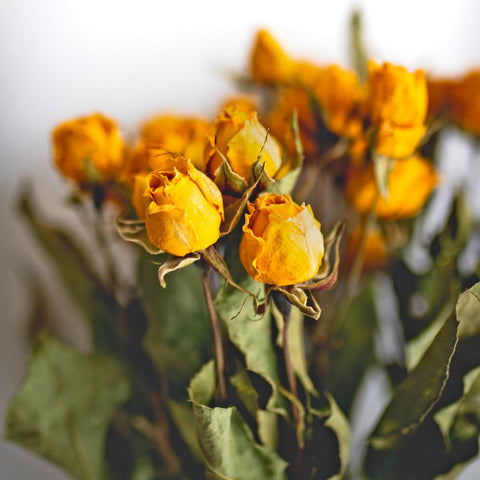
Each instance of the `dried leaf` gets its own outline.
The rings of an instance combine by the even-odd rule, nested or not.
[[[116,409],[127,400],[129,393],[129,383],[121,367],[111,359],[97,355],[88,356],[78,353],[47,336],[42,336],[35,348],[32,356],[26,381],[8,407],[6,433],[7,438],[31,450],[62,467],[75,478],[81,480],[93,480],[106,478],[105,454],[105,433]]]

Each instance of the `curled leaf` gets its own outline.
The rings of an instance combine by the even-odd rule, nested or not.
[[[302,313],[317,320],[320,318],[321,313],[321,309],[312,293],[309,290],[305,291],[298,287],[299,286],[293,286],[279,287],[275,287],[275,289],[282,293],[292,305],[296,306]]]
[[[336,286],[340,261],[340,244],[344,229],[344,224],[338,222],[327,239],[325,248],[324,261],[321,267],[321,272],[315,277],[313,282],[309,281],[299,285],[300,288],[305,288],[311,290],[331,290]],[[334,262],[329,274],[328,272],[330,268],[329,256],[333,247],[334,253]]]
[[[166,288],[165,276],[169,273],[174,271],[185,267],[197,261],[201,258],[199,252],[193,252],[182,257],[172,256],[159,266],[158,272],[158,276],[159,282],[162,288]]]
[[[260,178],[259,178],[243,192],[242,197],[236,200],[231,204],[224,207],[224,211],[225,219],[222,223],[220,230],[221,236],[225,236],[231,232],[239,222],[243,215],[248,201],[260,182]]]
[[[164,252],[153,245],[150,241],[148,237],[144,221],[135,219],[127,219],[120,216],[116,219],[117,232],[123,240],[142,246],[146,251],[152,255],[157,255]]]
[[[217,153],[222,157],[222,162],[214,174],[215,182],[221,191],[225,192],[230,191],[237,194],[242,194],[248,186],[244,178],[239,175],[233,171],[225,156],[221,153],[219,149],[215,146]]]

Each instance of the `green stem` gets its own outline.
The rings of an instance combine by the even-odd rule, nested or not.
[[[225,402],[227,398],[227,392],[225,380],[225,360],[222,335],[217,315],[214,306],[209,282],[208,275],[210,268],[206,268],[203,275],[202,282],[205,297],[209,314],[211,321],[214,338],[216,363],[218,384],[220,399]]]

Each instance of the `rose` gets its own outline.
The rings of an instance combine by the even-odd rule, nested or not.
[[[279,83],[288,82],[294,73],[296,65],[295,62],[286,55],[281,47],[268,31],[260,29],[257,33],[251,55],[251,68],[252,76],[255,81],[267,83]]]
[[[410,218],[416,215],[429,197],[433,189],[438,184],[438,176],[431,162],[418,156],[403,160],[396,160],[388,178],[388,198],[384,198],[379,195],[375,177],[373,163],[363,167],[351,167],[347,173],[346,186],[346,197],[360,214],[367,214],[373,207],[378,218],[386,220],[391,220],[403,218]]]
[[[355,73],[335,65],[324,67],[309,63],[301,62],[298,66],[298,78],[301,84],[307,87],[319,103],[325,114],[325,118],[328,128],[336,134],[350,138],[358,136],[362,129],[362,119],[360,115],[361,106],[364,99],[364,90]]]
[[[203,160],[206,141],[206,134],[209,126],[209,122],[201,118],[176,116],[172,115],[163,115],[154,117],[144,124],[141,135],[142,140],[149,146],[161,148],[190,160],[196,168],[202,171],[204,170]]]
[[[408,72],[405,68],[387,63],[379,66],[371,62],[369,66],[369,76],[367,84],[367,97],[366,106],[371,123],[377,128],[376,150],[380,154],[395,158],[405,157],[413,153],[419,142],[425,133],[426,129],[424,124],[428,105],[428,94],[426,81],[424,73],[418,70],[413,73]]]
[[[163,154],[157,161],[157,169],[144,177],[145,187],[143,195],[147,200],[144,216],[147,234],[150,242],[158,248],[168,253],[178,256],[183,256],[192,252],[205,249],[216,242],[220,235],[220,225],[224,217],[222,196],[217,186],[205,175],[194,167],[190,160],[170,154]],[[134,200],[134,204],[141,205],[140,199]],[[137,197],[141,190],[137,189]]]
[[[223,161],[222,156],[226,159],[234,173],[248,182],[251,166],[262,152],[261,161],[265,166],[265,170],[272,178],[282,166],[282,153],[279,144],[272,136],[268,136],[265,128],[258,120],[256,112],[251,110],[247,111],[236,110],[228,107],[219,115],[207,134],[208,142],[205,154],[206,172],[213,178],[217,177],[217,172]]]
[[[173,154],[182,155],[185,159],[190,159],[196,168],[202,171],[204,170],[204,153],[206,141],[206,135],[209,125],[207,121],[200,118],[169,115],[160,115],[152,118],[143,125],[140,139],[130,151],[122,171],[122,180],[129,186],[136,174],[145,174],[155,169],[156,165],[152,159],[151,150],[164,150]]]
[[[124,159],[124,145],[117,127],[114,121],[98,113],[92,115],[67,121],[56,127],[53,132],[54,163],[62,174],[78,183],[91,182],[100,182],[112,179],[121,169]]]
[[[320,224],[315,218],[310,207],[293,202],[289,195],[265,194],[259,196],[253,204],[249,202],[240,247],[240,259],[245,269],[255,280],[272,285],[282,286],[300,283],[313,278],[318,271],[323,258],[324,250],[323,238],[320,228]]]
[[[314,157],[320,154],[320,146],[318,141],[319,135],[319,131],[317,122],[308,93],[304,88],[292,86],[281,89],[276,101],[268,117],[267,125],[274,136],[278,138],[291,156],[296,154],[297,149],[295,140],[291,125],[294,112],[296,112],[299,126],[299,132],[302,145],[304,152],[307,157]]]

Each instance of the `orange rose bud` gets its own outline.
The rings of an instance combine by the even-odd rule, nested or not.
[[[120,170],[124,161],[124,145],[117,127],[114,121],[98,113],[90,116],[82,117],[64,122],[55,128],[52,135],[53,139],[54,162],[59,171],[66,177],[79,183],[90,182],[100,182],[112,179]]]
[[[418,156],[403,160],[396,160],[388,178],[388,198],[379,197],[374,171],[373,164],[362,167],[351,167],[347,174],[346,187],[346,197],[358,212],[366,215],[376,203],[375,211],[378,218],[388,220],[414,217],[423,206],[438,182],[438,176],[431,162]]]
[[[378,132],[376,149],[381,154],[395,158],[405,157],[413,153],[426,130],[424,123],[427,112],[428,102],[428,94],[425,74],[419,70],[410,74],[405,68],[386,63],[380,66],[371,62],[367,87],[367,94],[366,107],[372,124],[378,128]]]
[[[293,202],[290,195],[264,194],[259,196],[253,204],[249,203],[240,247],[240,259],[247,272],[257,281],[278,286],[282,286],[300,283],[311,279],[318,271],[323,258],[324,250],[323,236],[320,230],[320,224],[315,218],[310,207]]]
[[[259,30],[256,36],[251,56],[251,66],[252,76],[255,81],[267,83],[281,83],[290,81],[295,70],[295,62],[286,55],[281,47],[269,32],[265,30]]]
[[[164,154],[157,161],[157,169],[147,175],[145,180],[146,188],[143,195],[148,199],[148,204],[145,210],[145,222],[148,237],[152,244],[164,251],[173,255],[182,256],[192,252],[204,249],[215,243],[220,235],[220,225],[224,217],[223,202],[221,193],[216,185],[204,174],[195,168],[190,160],[169,154]]]
[[[226,108],[217,118],[208,133],[208,144],[206,150],[205,160],[207,172],[213,179],[222,162],[222,157],[215,148],[215,141],[218,149],[227,160],[232,170],[241,177],[248,181],[251,166],[257,159],[263,147],[261,162],[265,164],[265,170],[272,178],[282,165],[282,153],[279,144],[271,135],[267,135],[267,129],[259,122],[255,111],[242,111]]]
[[[454,83],[451,89],[451,112],[452,120],[457,123],[460,127],[473,134],[479,136],[480,134],[480,71],[472,71],[459,81]]]

